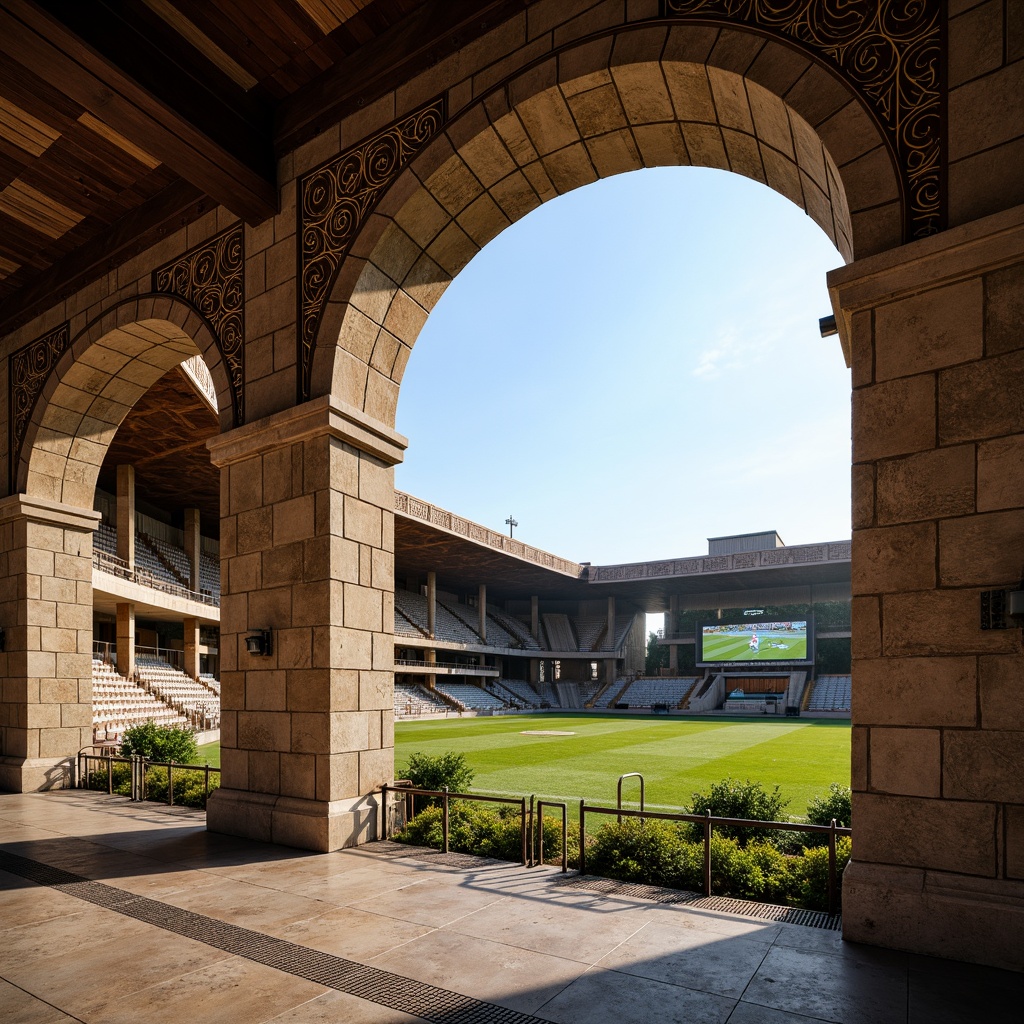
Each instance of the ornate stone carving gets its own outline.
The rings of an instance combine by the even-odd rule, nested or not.
[[[17,487],[17,474],[27,427],[37,400],[51,371],[71,343],[70,322],[67,321],[12,353],[8,358],[9,424],[9,467],[10,489],[13,494]]]
[[[446,100],[442,97],[427,104],[368,139],[300,178],[298,184],[298,232],[299,244],[298,333],[299,401],[310,398],[313,355],[322,312],[339,268],[365,219],[405,166],[441,128],[446,118]]]
[[[906,241],[936,233],[944,227],[945,186],[940,159],[943,121],[940,87],[942,60],[941,4],[927,0],[888,0],[883,4],[864,0],[663,0],[663,15],[726,24],[746,24],[763,33],[797,43],[846,81],[866,101],[882,129],[899,167],[905,210],[904,236]]]
[[[216,339],[230,382],[236,425],[244,424],[244,354],[245,350],[244,311],[245,298],[244,279],[244,246],[242,224],[238,223],[220,234],[200,244],[173,261],[155,270],[152,277],[153,291],[177,296],[190,304],[204,320]]]

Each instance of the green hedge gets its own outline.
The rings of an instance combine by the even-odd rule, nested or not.
[[[205,788],[205,772],[203,768],[192,768],[176,765],[173,771],[173,801],[175,805],[205,809],[208,795]],[[168,803],[168,775],[166,767],[146,769],[146,800]],[[131,796],[131,766],[123,762],[117,762],[112,765],[111,778],[115,795]],[[105,767],[90,772],[87,778],[87,788],[95,790],[106,790],[108,785],[107,771]],[[220,781],[219,772],[210,772],[210,792],[219,787]]]
[[[688,824],[631,818],[602,825],[587,841],[587,872],[609,878],[697,892],[703,891],[703,841],[692,839]],[[752,840],[741,846],[739,841],[716,832],[712,836],[712,894],[824,910],[828,908],[828,852],[824,847],[804,848],[796,854],[787,854],[768,841]],[[449,846],[450,850],[514,861],[521,860],[520,812],[510,807],[496,811],[464,803],[452,802],[449,815]],[[423,810],[393,837],[399,842],[442,848],[442,812],[438,806]],[[545,861],[561,861],[561,829],[557,818],[544,818]],[[837,872],[840,876],[850,857],[850,838],[837,839]],[[579,826],[573,826],[569,835],[569,864],[579,865]]]

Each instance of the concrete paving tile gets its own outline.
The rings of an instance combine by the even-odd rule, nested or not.
[[[229,958],[228,953],[147,925],[147,932],[126,938],[120,936],[103,941],[93,940],[78,943],[71,952],[62,952],[4,969],[5,977],[26,990],[40,996],[76,1016],[86,1016],[97,1007],[130,995],[140,989],[177,978],[186,973]]]
[[[422,879],[399,872],[382,873],[370,866],[297,885],[289,891],[297,895],[319,900],[335,906],[347,906],[419,885]]]
[[[775,945],[833,955],[875,966],[889,966],[905,968],[907,964],[907,954],[901,951],[880,948],[843,940],[841,932],[780,923],[778,935],[775,941]]]
[[[0,871],[0,931],[35,922],[80,912],[83,908],[82,902],[57,890],[42,886],[16,876]]]
[[[484,909],[451,925],[446,929],[589,964],[595,963],[644,925],[643,911],[631,908],[608,912],[553,902],[509,898],[498,904]]]
[[[593,968],[539,1009],[539,1016],[559,1024],[650,1024],[654,1019],[660,1024],[725,1024],[735,1004],[733,999],[597,968]]]
[[[331,909],[329,904],[291,893],[283,893],[273,889],[223,879],[220,883],[205,885],[197,890],[184,890],[166,895],[163,901],[171,905],[229,923],[252,929],[265,931],[271,927],[280,927],[317,917]]]
[[[257,1024],[304,1004],[324,993],[325,988],[259,964],[233,957],[159,984],[150,986],[110,1001],[89,1011],[89,1024],[138,1024],[156,1020],[163,1024]]]
[[[74,1019],[61,1011],[14,986],[0,979],[0,1018],[7,1024],[70,1024]]]
[[[579,962],[446,931],[437,931],[408,943],[374,960],[374,966],[485,1001],[499,1004],[524,1013],[533,1013],[582,975],[588,968]]]
[[[262,928],[266,932],[286,940],[346,958],[367,961],[419,937],[436,933],[433,928],[375,914],[370,911],[347,907],[329,909],[318,917],[279,928]]]
[[[505,897],[474,889],[454,887],[441,887],[423,882],[414,885],[386,892],[348,904],[357,908],[366,908],[374,913],[432,927],[442,927],[485,909],[507,902]]]
[[[648,918],[660,925],[696,931],[726,937],[741,937],[769,945],[777,940],[783,927],[780,923],[685,906],[648,904]]]
[[[420,1024],[423,1019],[337,991],[330,991],[269,1019],[264,1024],[337,1024],[342,1021],[346,1024]]]
[[[792,1013],[741,1001],[736,1006],[728,1020],[728,1024],[815,1024],[823,1019]]]
[[[903,1024],[907,1013],[907,984],[905,967],[868,965],[855,959],[773,945],[744,994],[743,1000],[811,1017],[818,1017],[843,1024]]]
[[[1024,974],[969,964],[953,964],[940,959],[911,955],[908,976],[909,1000],[908,1024],[962,1024],[967,1021],[982,1021],[986,1024],[1018,1024],[1024,1017]]]
[[[714,933],[649,924],[616,947],[598,963],[601,967],[689,988],[739,998],[767,954],[769,947],[763,943],[743,938],[721,936]]]

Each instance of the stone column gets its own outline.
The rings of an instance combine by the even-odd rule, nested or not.
[[[193,678],[197,678],[200,670],[200,658],[199,654],[200,642],[200,623],[198,618],[187,618],[183,620],[184,642],[184,667],[185,673]]]
[[[431,571],[427,575],[427,627],[430,638],[435,638],[436,612],[436,573]]]
[[[135,548],[135,477],[134,465],[117,465],[116,485],[117,489],[117,556],[131,568],[135,566],[134,554]]]
[[[535,640],[540,640],[539,598],[535,594],[531,598],[531,634]]]
[[[669,608],[665,616],[664,633],[666,637],[676,637],[678,629],[678,595],[670,595]],[[678,674],[679,669],[678,660],[678,644],[669,644],[669,669],[672,674]]]
[[[427,649],[424,653],[424,659],[426,663],[432,665],[436,663],[437,657],[436,658],[437,653],[435,649]],[[430,689],[436,689],[436,675],[432,673],[427,676],[427,684]]]
[[[80,748],[92,741],[92,535],[100,518],[98,513],[24,495],[0,498],[0,623],[5,629],[5,649],[0,655],[0,790],[25,792],[64,786],[70,781],[71,759]]]
[[[117,603],[116,608],[116,638],[117,668],[120,675],[126,679],[130,679],[134,676],[136,667],[135,646],[135,609],[133,603]]]
[[[198,509],[189,508],[184,510],[184,547],[189,563],[189,589],[195,592],[199,592],[201,588],[200,579],[200,547],[201,543],[200,524],[200,513]]]
[[[236,429],[208,442],[214,464],[221,468],[221,548],[223,589],[221,611],[222,786],[210,800],[207,819],[210,830],[322,851],[358,844],[377,837],[378,786],[393,777],[393,646],[394,512],[393,465],[401,459],[406,441],[397,433],[338,400],[324,397]],[[269,657],[248,654],[244,640],[250,629],[271,629],[274,651]]]
[[[1024,653],[1020,619],[990,630],[982,627],[982,595],[1016,589],[1021,582],[1024,524],[1024,206],[835,270],[828,279],[853,377],[853,703],[853,857],[844,879],[843,928],[847,939],[1019,969],[1024,930]]]
[[[678,673],[678,644],[669,644],[669,671],[674,675]]]
[[[485,584],[478,584],[478,591],[479,633],[483,644],[487,644],[487,589]]]
[[[607,622],[606,631],[607,641],[605,646],[607,650],[614,651],[616,646],[615,641],[615,631],[616,625],[615,596],[607,596]]]

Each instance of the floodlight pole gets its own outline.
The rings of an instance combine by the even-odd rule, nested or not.
[[[519,525],[517,521],[510,515],[505,521],[506,525],[509,525],[509,535],[511,539],[513,535],[513,528]]]

